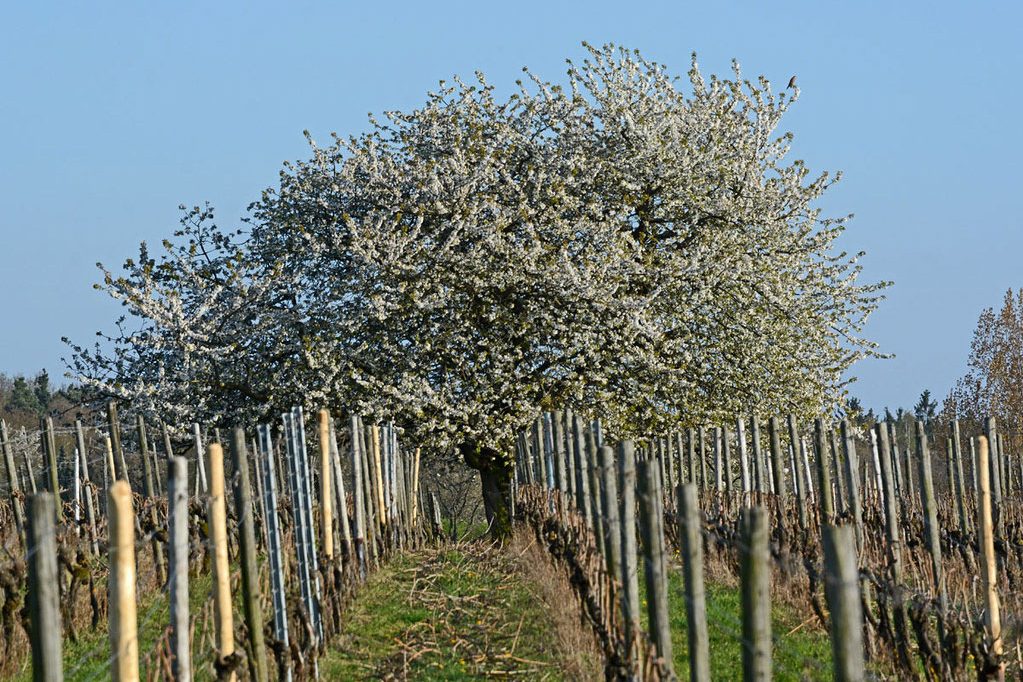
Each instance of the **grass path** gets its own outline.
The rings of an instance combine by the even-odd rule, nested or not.
[[[463,544],[437,549],[425,549],[398,556],[372,576],[349,611],[344,631],[321,663],[325,679],[470,680],[504,677],[534,680],[559,680],[568,678],[557,645],[556,626],[536,587],[522,572],[512,553],[478,544]],[[566,603],[563,608],[575,609],[575,603]]]

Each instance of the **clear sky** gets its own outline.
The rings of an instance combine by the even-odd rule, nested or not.
[[[581,40],[635,47],[683,75],[695,50],[705,72],[726,73],[734,56],[750,77],[763,73],[781,88],[796,73],[803,95],[782,126],[796,133],[796,152],[814,170],[843,169],[846,178],[825,201],[833,214],[856,213],[843,246],[865,251],[866,278],[895,280],[887,301],[871,321],[868,334],[897,359],[857,365],[855,391],[869,407],[911,405],[924,387],[942,397],[963,369],[977,315],[985,306],[998,305],[1006,288],[1023,285],[1017,262],[1023,250],[1023,213],[1019,208],[1023,148],[1020,28],[1023,18],[1019,3],[907,2],[537,2],[347,2],[3,3],[0,17],[0,371],[62,374],[63,335],[88,342],[97,328],[109,329],[119,310],[90,286],[97,278],[96,261],[117,266],[143,239],[156,244],[176,227],[179,204],[214,203],[222,224],[230,224],[275,179],[284,160],[307,157],[303,129],[318,139],[365,130],[367,112],[415,107],[438,80],[482,69],[494,85],[511,85],[525,65],[549,79],[562,76],[565,58],[582,56]]]

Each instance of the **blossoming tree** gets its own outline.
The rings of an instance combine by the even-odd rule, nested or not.
[[[860,334],[885,285],[858,283],[858,258],[835,247],[847,219],[824,217],[815,203],[838,177],[811,174],[802,161],[788,159],[791,135],[777,133],[778,123],[799,92],[775,94],[765,79],[704,77],[693,60],[685,90],[666,68],[624,49],[587,47],[588,58],[570,66],[563,86],[527,73],[512,95],[502,99],[480,73],[474,82],[443,83],[413,112],[390,112],[363,134],[312,146],[311,159],[284,166],[278,186],[264,192],[241,231],[217,229],[209,210],[194,209],[158,259],[144,247],[119,276],[105,270],[101,287],[128,307],[117,334],[91,349],[73,345],[72,370],[86,385],[173,421],[258,419],[296,402],[342,408],[393,419],[440,455],[456,452],[482,471],[489,514],[500,514],[511,470],[507,457],[514,431],[546,408],[565,406],[602,418],[609,433],[623,435],[754,411],[814,414],[841,401],[846,370],[876,348]]]

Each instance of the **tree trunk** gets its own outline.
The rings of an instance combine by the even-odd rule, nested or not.
[[[480,471],[485,512],[492,539],[502,541],[511,535],[511,479],[513,468],[511,459],[498,451],[472,442],[459,444],[459,451],[467,465]]]

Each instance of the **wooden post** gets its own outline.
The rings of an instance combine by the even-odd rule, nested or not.
[[[361,448],[362,439],[360,438],[358,418],[353,415],[350,419],[351,454],[353,478],[353,507],[355,519],[355,528],[354,549],[360,577],[364,579],[366,570],[366,555],[365,551],[366,529],[364,491]]]
[[[48,416],[41,420],[41,427],[42,431],[41,438],[43,449],[47,459],[49,474],[49,491],[55,495],[56,511],[56,518],[59,523],[63,522],[64,518],[58,474],[57,457],[53,428],[52,418]]]
[[[586,465],[589,491],[591,496],[590,503],[590,525],[594,533],[598,551],[601,555],[606,557],[606,553],[602,504],[601,477],[598,464],[598,453],[592,429],[587,428],[584,437],[586,456]]]
[[[772,470],[777,509],[777,523],[782,544],[786,543],[787,532],[785,526],[786,488],[778,419],[775,415],[769,419],[769,436],[771,447],[771,458]]]
[[[62,630],[59,606],[59,578],[56,554],[55,528],[56,496],[48,493],[29,496],[27,543],[28,583],[27,595],[32,662],[32,679],[37,682],[56,682],[63,680],[62,659]]]
[[[22,450],[23,459],[26,473],[29,483],[29,489],[33,495],[38,493],[38,489],[35,476],[35,470],[29,458],[29,449],[27,446],[27,439],[24,428],[23,426],[21,431],[22,439],[22,443],[26,446]]]
[[[729,499],[734,491],[732,480],[731,452],[730,445],[731,435],[729,426],[726,424],[720,429],[721,437],[721,444],[724,490]]]
[[[715,492],[720,496],[723,491],[723,475],[722,464],[723,458],[722,454],[721,429],[718,427],[713,427],[712,431],[713,445],[712,449],[714,458]]]
[[[244,429],[237,427],[233,431],[233,463],[235,474],[233,480],[235,507],[239,522],[239,544],[244,610],[251,654],[250,667],[251,678],[259,682],[268,682],[269,673],[264,636],[263,614],[260,604],[260,588],[256,552],[256,540],[253,516],[253,506]]]
[[[940,529],[938,524],[937,503],[934,492],[930,455],[924,423],[918,419],[915,424],[917,452],[919,463],[919,477],[927,547],[930,552],[934,584],[938,597],[938,620],[939,646],[936,653],[940,660],[945,639],[945,621],[948,603],[946,585],[943,569],[940,541]]]
[[[87,545],[93,555],[99,555],[100,551],[96,523],[96,512],[93,495],[93,485],[91,481],[88,466],[88,458],[83,428],[80,420],[76,420],[75,424],[77,449],[80,462],[86,513],[86,520],[88,525],[89,541]]]
[[[589,470],[582,421],[578,415],[574,415],[572,425],[576,478],[576,495],[577,509],[584,519],[587,525],[592,528],[592,517],[589,478]]]
[[[618,488],[616,478],[616,469],[614,452],[611,447],[605,445],[600,447],[600,468],[602,479],[602,506],[605,513],[604,534],[605,556],[608,573],[616,582],[621,575],[621,528],[618,503]]]
[[[563,412],[555,412],[553,416],[553,431],[556,483],[556,487],[563,493],[568,493],[567,467],[565,456],[565,450],[563,420],[564,418]]]
[[[618,447],[619,471],[619,485],[621,497],[621,529],[622,533],[621,548],[622,555],[620,579],[623,587],[621,591],[621,602],[624,625],[626,659],[632,672],[638,671],[640,639],[639,634],[641,629],[639,605],[635,503],[635,495],[636,483],[634,446],[632,441],[622,441]]]
[[[197,486],[197,492],[201,491],[204,494],[208,492],[209,487],[205,463],[206,455],[202,440],[202,436],[199,424],[195,423],[193,426],[193,439],[197,462],[197,469],[196,469],[199,486]]]
[[[168,519],[169,541],[168,545],[169,567],[170,648],[171,656],[171,669],[173,678],[179,682],[190,682],[192,677],[189,624],[189,554],[188,473],[187,460],[183,457],[171,455],[168,460],[168,496],[169,514]]]
[[[698,484],[696,474],[696,432],[693,428],[689,428],[687,433],[686,452],[686,457],[688,474],[685,480],[694,484]]]
[[[741,482],[744,504],[748,503],[752,488],[752,482],[745,433],[745,425],[742,417],[738,417],[736,421],[737,442],[739,453]]]
[[[808,485],[802,469],[800,463],[797,459],[793,474],[793,480],[795,484],[798,509],[798,518],[800,529],[805,531],[807,527],[807,515],[806,506]],[[795,414],[789,414],[787,417],[789,437],[793,455],[797,458],[800,458],[799,446],[800,442]]]
[[[699,429],[699,459],[698,463],[699,469],[699,485],[700,489],[706,491],[709,487],[708,483],[707,468],[706,430],[706,427],[702,426]]]
[[[997,433],[997,423],[995,417],[988,417],[986,421],[986,434],[989,450],[989,474],[992,514],[995,535],[1000,537],[1004,535],[1003,529],[1002,506],[1002,491],[1000,454],[998,450]]]
[[[124,479],[114,482],[110,489],[108,505],[110,531],[109,606],[109,633],[112,652],[110,675],[115,682],[137,682],[139,678],[139,662],[137,617],[135,542],[135,520],[132,504],[132,494],[130,484]]]
[[[831,617],[831,630],[830,635],[835,679],[839,682],[859,682],[865,679],[865,668],[863,644],[863,620],[859,586],[859,575],[855,550],[853,529],[848,526],[838,527],[828,525],[822,528],[825,568],[825,593]]]
[[[972,526],[967,509],[967,487],[963,467],[963,455],[961,447],[961,440],[959,422],[957,418],[952,421],[952,446],[953,468],[955,476],[954,498],[959,518],[960,531],[964,537],[972,531]]]
[[[752,414],[751,421],[752,457],[754,465],[755,488],[757,493],[757,504],[763,504],[762,495],[767,492],[770,485],[768,480],[765,453],[762,447],[759,422],[756,416]]]
[[[565,491],[569,500],[574,502],[576,493],[575,452],[573,437],[573,416],[571,411],[566,410],[563,414],[563,432],[566,463],[566,476],[567,484]]]
[[[988,437],[978,436],[976,472],[978,476],[978,541],[983,559],[981,566],[981,575],[985,596],[985,628],[991,652],[990,656],[995,666],[994,671],[982,671],[988,679],[1001,679],[1004,675],[1004,665],[1000,660],[1003,646],[1001,634],[1000,605],[997,587],[997,560],[994,547],[994,522],[992,516],[992,491],[994,487],[991,480],[992,470],[990,460]],[[989,420],[989,432],[993,430],[990,418]]]
[[[137,426],[141,458],[143,462],[144,474],[143,484],[146,497],[151,501],[155,499],[154,483],[149,459],[148,444],[145,421],[143,415],[137,415]],[[161,585],[166,579],[166,571],[162,544],[157,534],[153,533],[151,544],[157,578]],[[150,521],[154,529],[159,527],[159,521],[156,508],[152,503],[149,507]]]
[[[698,504],[698,491],[694,484],[688,483],[678,487],[678,534],[681,540],[682,562],[685,583],[688,647],[691,682],[708,682],[710,678],[709,657],[709,639],[706,617],[706,599],[703,575],[703,546],[702,525]]]
[[[830,479],[830,464],[828,460],[827,443],[823,419],[818,417],[815,421],[815,447],[816,453],[821,521],[822,525],[833,525],[835,521],[835,511],[832,496],[832,489]]]
[[[849,426],[848,420],[842,420],[840,427],[840,431],[844,455],[844,472],[848,496],[849,508],[852,514],[856,540],[858,548],[862,547],[863,540],[861,491],[859,489],[859,480],[857,474],[859,463],[854,439]]]
[[[892,582],[894,621],[897,652],[904,662],[908,660],[906,649],[909,644],[906,608],[903,596],[903,588],[901,538],[899,527],[899,513],[895,493],[894,478],[892,468],[893,459],[889,447],[889,432],[886,424],[882,422],[876,425],[877,439],[879,450],[881,471],[884,488],[884,503],[890,576]]]
[[[659,477],[659,463],[652,458],[639,462],[638,469],[640,484],[640,529],[643,536],[643,547],[648,619],[651,639],[668,679],[673,678],[673,657],[670,624],[668,613],[668,593],[663,526],[663,505]]]
[[[13,450],[6,422],[0,418],[0,437],[8,481],[10,498],[15,517],[17,531],[23,546],[26,540],[26,534],[24,512],[18,474],[13,454]]]
[[[227,540],[225,482],[222,446],[218,443],[211,443],[208,447],[210,495],[208,505],[208,515],[209,535],[213,551],[214,602],[216,621],[217,660],[223,661],[233,653],[235,648],[231,590],[230,585],[230,567]],[[228,679],[233,682],[236,676],[232,673]]]
[[[743,679],[747,682],[771,680],[771,664],[770,577],[767,512],[761,507],[756,506],[742,510],[740,518],[740,567],[741,579]]]
[[[834,506],[836,517],[841,517],[849,508],[847,485],[848,479],[846,475],[843,452],[839,447],[837,431],[834,427],[829,425],[830,455],[830,460],[833,465],[832,471],[835,488]]]
[[[348,513],[346,490],[336,435],[336,426],[332,417],[329,423],[329,444],[334,484],[335,498],[338,504],[338,523],[341,529],[342,555],[345,562],[350,562],[353,555],[353,549],[350,524]],[[418,469],[418,449],[416,455],[416,465]],[[412,510],[414,524],[415,506]],[[418,470],[415,474],[418,478]],[[418,485],[417,479],[414,485]]]

